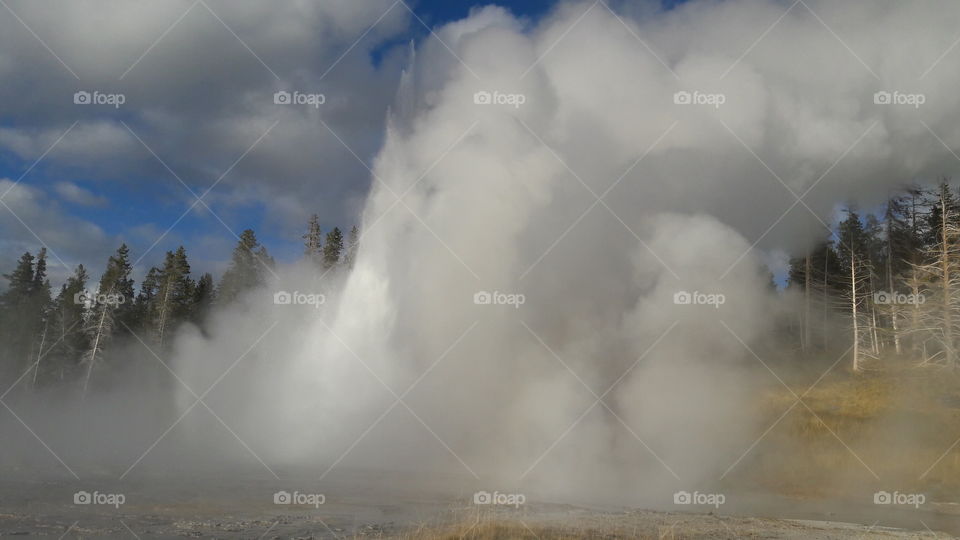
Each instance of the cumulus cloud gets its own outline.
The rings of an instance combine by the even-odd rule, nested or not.
[[[95,178],[180,186],[152,152],[193,188],[202,192],[229,169],[229,178],[216,189],[229,204],[257,204],[284,196],[299,200],[297,206],[278,209],[265,205],[275,225],[285,232],[301,228],[308,214],[319,211],[327,224],[353,222],[359,207],[341,207],[339,200],[362,198],[368,188],[367,171],[350,152],[369,160],[378,146],[388,103],[392,98],[402,51],[383,50],[375,66],[369,53],[409,28],[410,13],[403,5],[379,0],[368,2],[283,2],[279,4],[173,1],[146,7],[111,1],[62,2],[46,6],[14,0],[7,4],[17,16],[0,17],[0,72],[9,83],[0,91],[0,113],[10,122],[0,130],[0,147],[28,162],[37,158],[76,121],[77,125],[45,159],[43,166]],[[274,104],[273,95],[278,89],[326,95],[322,109]],[[124,95],[121,107],[74,104],[75,91]],[[251,148],[276,123],[268,136]]]
[[[84,206],[102,207],[108,204],[107,198],[96,195],[90,191],[72,182],[59,182],[54,185],[55,192],[64,200],[72,203]]]
[[[6,261],[14,261],[25,251],[37,252],[37,245],[48,248],[48,271],[53,283],[61,282],[74,271],[72,261],[92,259],[103,260],[116,248],[112,244],[114,240],[97,225],[69,215],[57,201],[52,199],[41,190],[7,179],[0,179],[0,198],[4,202],[0,214],[0,229],[3,239],[0,243],[0,255]]]

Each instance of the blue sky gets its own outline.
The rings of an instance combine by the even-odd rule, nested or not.
[[[475,3],[462,1],[422,0],[416,4],[415,10],[428,25],[432,22],[437,23],[447,22],[463,18],[467,15]],[[535,17],[547,12],[554,3],[549,0],[516,0],[497,3],[507,7],[516,15],[531,17]]]

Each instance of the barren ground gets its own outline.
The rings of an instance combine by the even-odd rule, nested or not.
[[[213,473],[187,476],[171,471],[171,475],[146,475],[121,481],[93,473],[81,474],[82,482],[70,477],[40,477],[27,470],[5,469],[0,487],[0,536],[67,538],[452,538],[538,538],[543,540],[564,538],[805,539],[884,538],[955,538],[960,532],[960,510],[955,505],[933,504],[919,510],[844,504],[820,500],[787,500],[766,496],[754,498],[738,497],[739,504],[726,504],[717,515],[609,507],[595,508],[531,500],[521,508],[473,506],[469,494],[453,494],[435,490],[404,491],[402,479],[392,475],[345,471],[325,483],[327,499],[318,509],[311,506],[280,506],[272,503],[272,493],[288,485],[272,479],[220,475]],[[118,508],[101,505],[73,505],[73,494],[79,490],[92,491],[91,485],[102,493],[123,493],[127,501]]]

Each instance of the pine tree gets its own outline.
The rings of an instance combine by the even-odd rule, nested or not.
[[[155,267],[151,267],[148,271],[141,283],[141,287],[134,303],[131,328],[136,332],[145,331],[149,333],[153,307],[159,286],[161,270]]]
[[[218,302],[225,304],[232,302],[245,292],[263,284],[265,280],[265,272],[272,267],[274,263],[264,247],[259,244],[253,230],[247,229],[241,235],[237,246],[233,252],[230,266],[223,276],[217,294]]]
[[[34,256],[26,251],[20,258],[13,272],[2,276],[9,281],[7,290],[0,298],[0,305],[3,311],[3,320],[4,342],[12,346],[13,350],[12,357],[24,349],[25,325],[25,319],[22,315],[29,305],[34,279]]]
[[[927,216],[927,222],[925,244],[929,246],[942,242],[942,230],[945,225],[960,226],[960,204],[950,189],[948,181],[944,177],[934,190],[927,192],[928,198],[927,204],[929,208]]]
[[[212,274],[208,273],[204,273],[197,282],[194,294],[190,318],[193,323],[203,328],[204,323],[212,308],[215,298],[215,293]]]
[[[46,273],[47,269],[46,258],[46,248],[42,248],[39,253],[37,259],[32,287],[32,291],[37,300],[37,304],[42,307],[46,307],[51,300],[51,286]]]
[[[345,263],[348,268],[352,268],[355,262],[359,246],[360,235],[357,226],[353,226],[350,231],[348,236],[346,256],[345,257]]]
[[[173,330],[182,322],[187,319],[193,304],[196,286],[190,277],[190,268],[184,247],[180,246],[175,252],[167,252],[163,268],[158,277],[158,286],[152,313],[152,331],[159,345],[162,349],[166,339]]]
[[[66,373],[70,372],[78,365],[80,357],[88,348],[84,325],[86,318],[86,305],[83,299],[88,277],[85,269],[81,263],[76,269],[74,273],[61,288],[57,297],[54,301],[50,321],[51,338],[54,338],[49,353],[50,361],[41,366],[37,366],[38,372],[48,374],[57,379],[63,380]]]
[[[33,353],[41,336],[50,299],[49,283],[46,279],[46,250],[41,250],[39,260],[27,251],[21,256],[13,272],[4,276],[9,282],[8,289],[0,298],[0,322],[2,322],[2,340],[6,348],[5,355],[9,360],[9,364],[4,368],[14,372],[19,372],[34,362]]]
[[[919,296],[920,283],[915,267],[919,262],[922,241],[916,224],[916,203],[919,192],[915,189],[910,189],[905,195],[894,197],[888,200],[883,216],[883,230],[880,262],[878,268],[880,275],[880,282],[893,299],[905,291],[915,299]],[[901,356],[905,339],[915,342],[910,336],[918,330],[919,306],[915,301],[913,306],[902,306],[896,300],[885,305],[878,306],[881,317],[889,328],[896,354]]]
[[[812,248],[802,257],[791,259],[788,276],[788,286],[801,292],[804,296],[803,317],[804,324],[802,329],[800,343],[802,348],[808,350],[813,348],[814,339],[812,335],[815,327],[821,334],[819,342],[825,350],[828,333],[827,314],[834,309],[846,310],[846,306],[836,306],[835,299],[843,295],[846,289],[846,280],[841,278],[845,275],[840,267],[839,258],[830,241],[825,239]],[[820,324],[814,324],[814,309],[819,313]]]
[[[82,360],[87,366],[83,387],[83,394],[85,397],[95,364],[103,361],[105,349],[117,331],[128,329],[133,322],[134,313],[133,298],[133,281],[131,277],[131,266],[129,262],[129,248],[123,243],[114,256],[110,256],[100,280],[96,296],[92,299],[89,318],[84,330],[87,335],[89,347],[84,354]]]
[[[847,277],[847,289],[845,295],[849,309],[852,337],[852,370],[856,373],[862,370],[862,355],[863,329],[868,327],[865,308],[871,293],[869,289],[869,278],[871,271],[868,253],[869,241],[858,214],[853,208],[847,208],[848,217],[840,224],[837,235],[841,245],[839,252],[840,261]]]
[[[925,234],[923,229],[922,208],[923,191],[916,187],[910,187],[903,198],[897,200],[891,205],[892,211],[890,230],[891,248],[891,258],[894,264],[893,271],[894,275],[901,276],[901,280],[914,299],[918,299],[922,293],[922,283],[923,277],[919,269],[926,248],[924,242]],[[916,300],[909,308],[909,313],[906,318],[906,327],[902,333],[908,341],[911,353],[919,357],[921,340],[920,334],[921,306]]]
[[[339,264],[343,247],[343,235],[337,226],[326,235],[326,243],[323,249],[323,254],[324,268],[329,269]]]
[[[82,357],[81,364],[86,364],[86,372],[82,389],[82,395],[85,399],[94,367],[102,358],[106,346],[113,334],[115,322],[114,315],[114,302],[109,299],[114,294],[112,288],[104,292],[100,292],[92,305],[91,312],[84,330],[88,338],[88,348]]]
[[[861,218],[855,208],[849,207],[846,210],[847,218],[839,224],[837,236],[840,247],[837,251],[842,268],[847,272],[853,258],[860,258],[864,259],[868,258],[869,242],[867,233],[864,228]]]
[[[867,301],[870,345],[874,356],[879,357],[882,345],[880,333],[876,294],[878,287],[884,288],[882,275],[885,271],[886,265],[886,247],[885,228],[875,214],[868,214],[865,219],[866,223],[864,230],[866,246],[866,260],[870,273],[867,280]]]
[[[115,310],[115,315],[118,326],[117,331],[124,331],[128,328],[134,328],[136,323],[134,281],[132,277],[132,267],[130,262],[128,246],[124,242],[117,250],[116,254],[109,258],[107,269],[101,278],[99,291],[111,290],[118,301]]]
[[[317,214],[313,214],[310,219],[308,225],[308,231],[303,237],[305,241],[305,247],[304,256],[318,268],[321,268],[323,264],[323,249],[322,234],[319,223],[319,218]]]
[[[47,340],[50,324],[50,319],[53,308],[50,283],[46,276],[46,248],[42,248],[38,255],[35,267],[34,277],[32,286],[29,319],[36,321],[33,330],[34,339],[31,348],[31,361],[35,364],[32,384],[36,386],[39,366],[46,351]]]
[[[23,301],[29,294],[34,278],[34,257],[30,252],[25,252],[20,258],[15,269],[12,273],[3,275],[9,282],[8,288],[2,298],[3,304],[6,307]]]

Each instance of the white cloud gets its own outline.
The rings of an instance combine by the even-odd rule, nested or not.
[[[118,245],[97,225],[70,215],[56,201],[51,199],[42,191],[22,183],[16,184],[11,179],[0,179],[0,194],[4,193],[3,202],[7,207],[0,206],[0,229],[3,241],[0,245],[0,260],[6,261],[4,272],[9,271],[12,264],[23,252],[29,251],[35,254],[45,245],[48,249],[48,272],[54,285],[62,282],[73,270],[76,265],[81,263],[99,273],[99,264],[105,264],[107,257]]]
[[[336,139],[340,136],[359,156],[369,159],[379,144],[387,106],[392,99],[401,56],[388,49],[377,67],[371,64],[370,51],[409,28],[411,14],[401,5],[387,0],[278,3],[208,1],[206,5],[184,0],[141,6],[114,0],[69,2],[52,9],[28,1],[10,0],[9,7],[78,75],[79,81],[13,17],[0,17],[0,52],[0,66],[8,83],[0,91],[0,114],[13,121],[0,130],[0,147],[30,161],[37,158],[76,120],[78,124],[45,159],[44,167],[62,167],[85,178],[109,178],[129,182],[155,181],[182,190],[171,174],[119,122],[124,121],[172,170],[197,191],[203,191],[225,172],[276,121],[276,128],[245,157],[216,188],[241,204],[266,203],[268,213],[285,228],[301,227],[310,213],[317,212],[333,223],[354,219],[337,202],[366,194],[369,174]],[[275,105],[271,97],[277,89],[323,92],[329,99],[321,111]],[[124,94],[126,102],[119,108],[72,103],[77,90]],[[268,200],[277,195],[296,196],[298,208],[274,210]],[[239,200],[249,187],[256,187],[258,199]],[[321,120],[337,134],[332,136]]]
[[[59,196],[66,201],[83,206],[98,207],[106,207],[109,201],[104,197],[96,195],[92,192],[72,182],[61,181],[54,184],[54,189]]]

